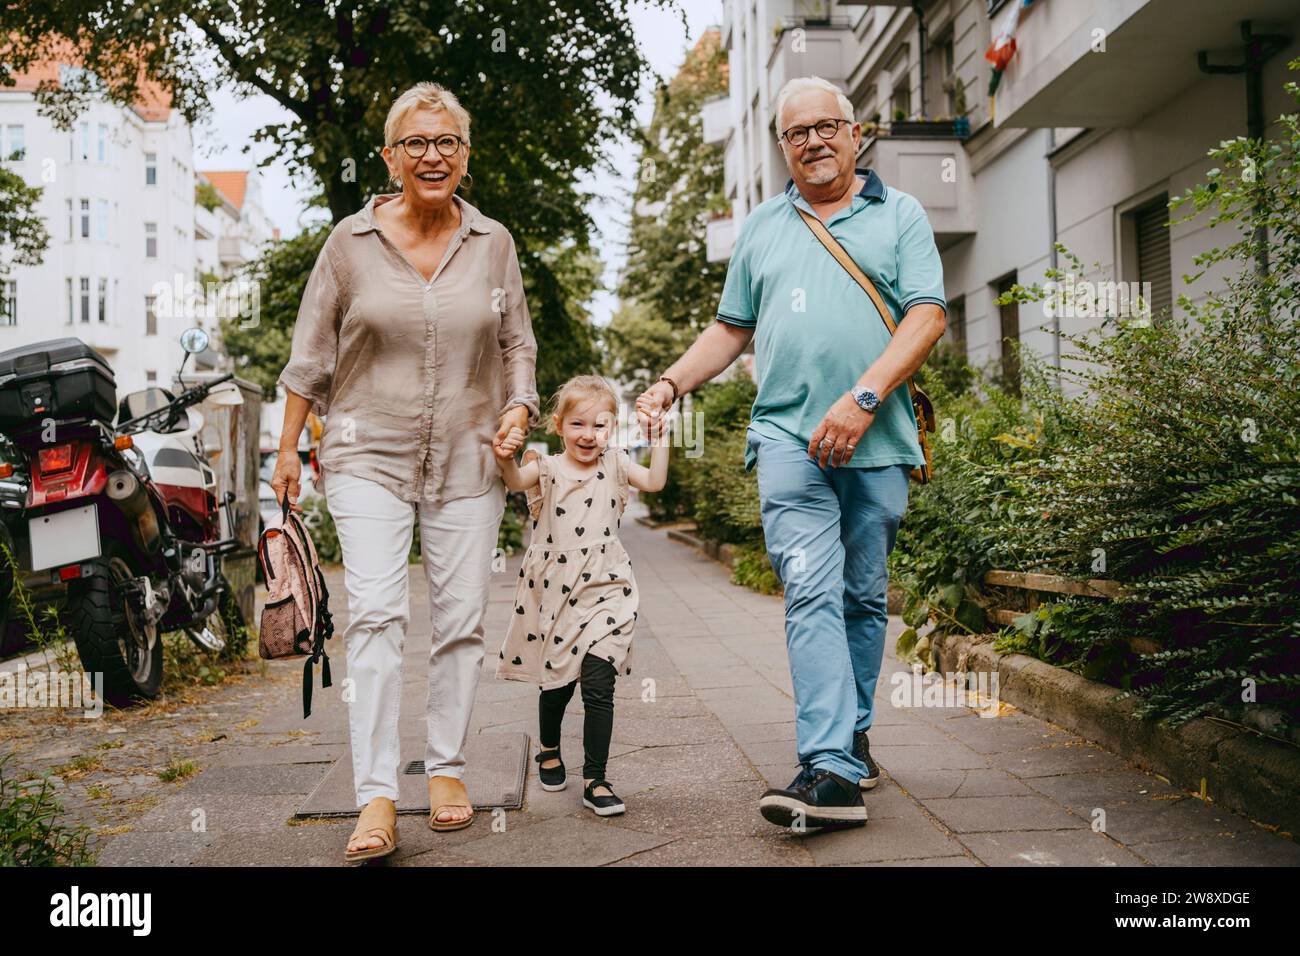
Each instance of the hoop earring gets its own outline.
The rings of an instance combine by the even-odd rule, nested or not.
[[[463,185],[466,191],[472,190],[474,181],[472,174],[466,172],[462,177],[461,181],[458,184],[458,188]]]

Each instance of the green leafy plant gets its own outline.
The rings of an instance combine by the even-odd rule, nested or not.
[[[63,823],[60,819],[63,809],[52,788],[48,775],[42,778],[38,787],[31,781],[16,781],[9,766],[13,754],[0,755],[0,867],[88,866],[94,864],[94,854],[88,849],[89,831],[84,825]]]

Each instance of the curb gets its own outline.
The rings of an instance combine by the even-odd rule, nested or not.
[[[936,669],[941,672],[981,671],[998,674],[1000,697],[1036,717],[1047,720],[1093,742],[1135,764],[1164,776],[1174,785],[1204,795],[1214,803],[1245,814],[1254,821],[1274,825],[1290,834],[1300,833],[1300,748],[1205,718],[1194,718],[1175,730],[1165,722],[1134,718],[1135,703],[1130,699],[1116,699],[1122,691],[1021,654],[1001,654],[994,650],[989,636],[949,635],[934,639]]]

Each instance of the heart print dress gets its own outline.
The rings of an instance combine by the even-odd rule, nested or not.
[[[497,678],[535,682],[542,691],[566,685],[579,678],[583,656],[588,652],[611,663],[619,675],[631,674],[631,640],[637,613],[638,593],[629,558],[617,534],[627,500],[629,455],[626,448],[606,447],[595,470],[582,480],[571,476],[560,461],[561,455],[537,456],[540,481],[526,492],[533,529],[518,577],[513,613],[499,657]]]

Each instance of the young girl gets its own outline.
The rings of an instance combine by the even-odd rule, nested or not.
[[[512,457],[525,438],[515,427],[496,449],[506,486],[513,491],[525,490],[533,528],[518,579],[514,613],[500,654],[497,677],[539,684],[539,778],[544,789],[555,792],[566,787],[566,771],[560,755],[561,722],[576,685],[581,682],[584,709],[584,805],[600,816],[622,814],[626,808],[604,777],[612,729],[615,676],[631,674],[631,642],[639,599],[629,557],[617,536],[630,485],[644,491],[661,491],[667,476],[668,445],[657,440],[649,468],[631,462],[627,449],[608,446],[617,415],[617,396],[600,376],[584,375],[570,379],[558,392],[547,430],[561,434],[563,452],[539,457],[530,451],[521,466]]]

